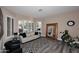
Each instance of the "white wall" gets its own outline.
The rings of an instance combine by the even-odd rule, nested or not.
[[[10,17],[14,19],[14,32],[20,32],[18,31],[18,22],[19,20],[33,20],[33,18],[32,17],[27,17],[22,15],[17,15],[18,14],[13,13],[10,11],[4,8],[1,8],[2,9],[2,13],[3,13],[3,22],[4,22],[4,35],[3,35],[3,39],[0,40],[0,50],[2,45],[4,45],[5,42],[9,40],[7,39],[8,37],[7,37],[7,17]],[[3,44],[2,43],[3,43]],[[4,47],[4,46],[3,47]]]
[[[61,15],[54,18],[49,18],[42,21],[42,33],[43,31],[42,35],[45,36],[46,34],[46,24],[54,23],[58,23],[58,38],[61,38],[61,36],[60,32],[63,32],[65,30],[69,30],[69,34],[73,37],[79,36],[79,12],[74,12],[66,14],[61,14]],[[75,21],[75,25],[70,27],[71,26],[67,26],[67,21],[69,21],[70,20],[74,20]]]
[[[50,18],[42,20],[42,19],[38,21],[41,21],[42,23],[42,36],[45,36],[46,34],[46,24],[51,23],[58,23],[58,35],[59,39],[61,36],[60,32],[62,32],[67,29],[68,30],[69,30],[70,35],[75,36],[77,36],[78,35],[79,37],[79,12],[71,12],[73,13],[63,14],[59,15],[61,16],[57,16],[54,18]],[[7,16],[14,18],[14,32],[18,32],[18,21],[21,20],[31,20],[36,21],[39,19],[35,19],[35,20],[31,17],[27,17],[22,15],[18,15],[13,13],[10,11],[6,9],[2,8],[3,15],[4,27],[4,33],[3,38],[4,39],[0,40],[0,46],[1,48],[1,43],[3,40],[3,44],[6,40],[7,42],[7,26],[6,23],[7,25],[6,19],[7,21]],[[76,26],[71,27],[67,26],[67,21],[71,19],[74,20],[76,24],[74,25]]]

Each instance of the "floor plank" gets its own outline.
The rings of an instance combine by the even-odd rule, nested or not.
[[[49,38],[45,38],[41,37],[42,38],[39,38],[35,40],[31,41],[27,43],[22,44],[23,52],[26,53],[69,53],[69,46],[68,48],[67,44],[62,44],[62,42],[57,40],[54,40]],[[72,53],[78,53],[79,51],[79,49],[75,49],[77,48],[73,49],[72,48]]]

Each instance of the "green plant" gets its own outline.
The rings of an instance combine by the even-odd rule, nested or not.
[[[61,38],[63,42],[69,42],[67,41],[71,40],[71,36],[69,35],[68,30],[65,30],[63,36],[62,34]]]
[[[76,47],[76,43],[74,43],[75,39],[74,41],[70,35],[69,36],[68,30],[65,30],[64,33],[61,38],[63,39],[61,40],[65,43],[67,43],[67,44],[70,48],[71,51],[73,47],[74,49]]]

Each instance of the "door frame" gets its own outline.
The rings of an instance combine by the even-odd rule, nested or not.
[[[58,23],[49,23],[51,24],[46,24],[46,37],[48,37],[48,26],[55,26],[54,33],[55,37],[51,36],[55,39],[57,39],[58,35]]]

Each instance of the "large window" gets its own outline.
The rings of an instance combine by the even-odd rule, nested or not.
[[[34,31],[33,27],[34,29],[33,24],[33,23],[34,22],[30,21],[23,20],[18,22],[19,26],[19,32],[29,32]]]
[[[27,34],[27,32],[38,31],[36,30],[41,29],[41,22],[36,22],[23,20],[21,22],[21,20],[18,22],[19,26],[19,32],[26,32]]]
[[[35,23],[35,31],[41,30],[39,31],[41,31],[42,26],[41,28],[42,25],[40,21],[39,21]]]
[[[14,32],[14,19],[10,17],[7,17],[7,36],[9,36],[13,34]]]
[[[11,21],[9,17],[7,17],[7,36],[10,36],[11,29],[10,25],[12,24],[10,24],[11,22]]]

